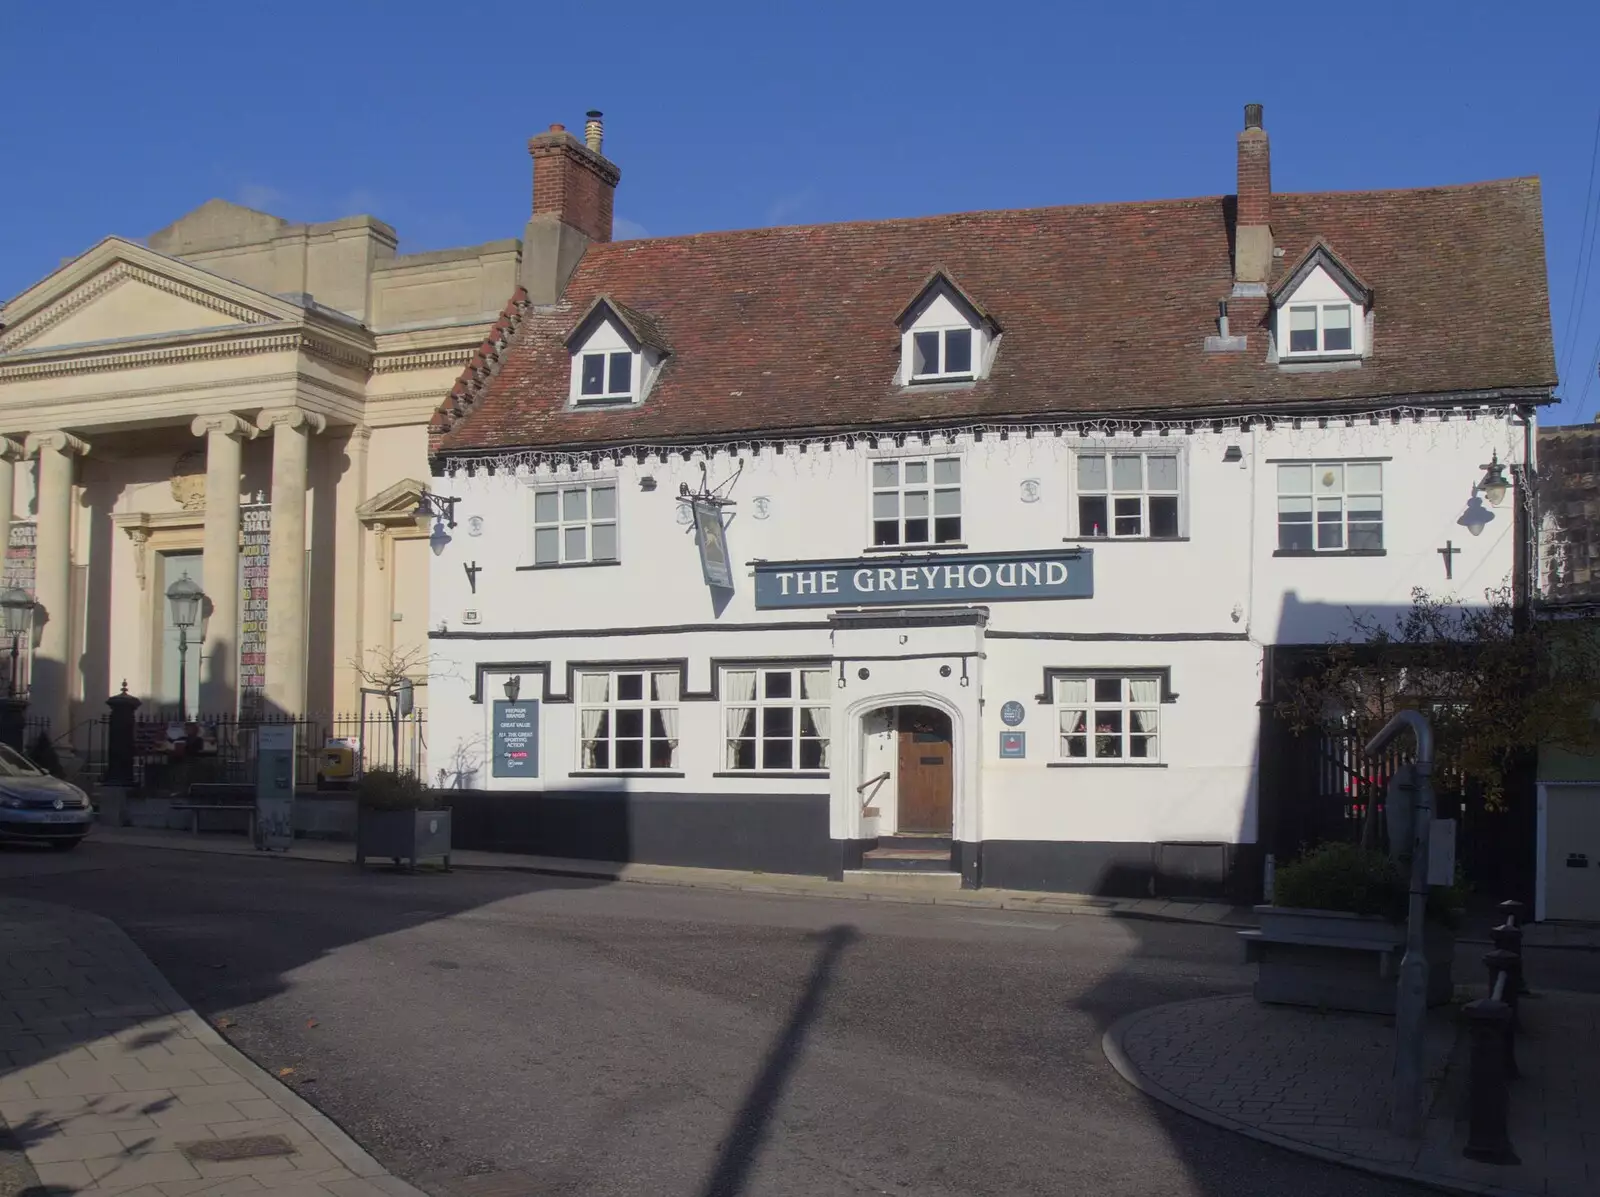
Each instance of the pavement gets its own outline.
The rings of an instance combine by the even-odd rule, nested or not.
[[[1467,1040],[1456,1035],[1459,1013],[1455,1005],[1431,1012],[1425,1040],[1425,1073],[1429,1089],[1429,1114],[1422,1139],[1405,1140],[1387,1131],[1387,1104],[1394,1039],[1392,1018],[1262,1005],[1246,994],[1168,1003],[1124,1017],[1108,1029],[1102,1048],[1117,1071],[1144,1094],[1191,1116],[1267,1143],[1368,1172],[1459,1193],[1523,1197],[1590,1197],[1600,1190],[1600,996],[1546,989],[1522,1002],[1523,1029],[1515,1048],[1522,1075],[1510,1088],[1509,1138],[1521,1164],[1491,1165],[1465,1159]]]
[[[453,869],[507,871],[608,881],[822,898],[866,900],[1204,924],[1243,928],[1258,925],[1251,907],[1212,902],[1159,899],[1116,899],[1064,893],[989,888],[974,890],[951,889],[914,872],[885,872],[882,879],[853,877],[846,884],[819,877],[718,869],[602,861],[457,849],[450,854]],[[94,839],[130,846],[352,864],[354,847],[347,842],[299,839],[285,852],[259,853],[245,836],[96,826]]]
[[[388,1173],[337,1126],[230,1046],[184,1002],[124,932],[107,919],[60,905],[0,897],[0,1102],[0,1127],[9,1143],[0,1143],[0,1182],[12,1193],[143,1197],[222,1197],[271,1193],[278,1197],[421,1197],[417,1189]]]

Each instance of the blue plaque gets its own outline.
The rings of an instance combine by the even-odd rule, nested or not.
[[[1003,758],[1025,758],[1025,733],[1020,731],[1003,731],[1000,735],[1000,744],[999,755]]]
[[[538,776],[538,724],[539,704],[537,700],[508,701],[496,699],[493,703],[492,776],[499,778],[530,778]]]
[[[1001,706],[1000,715],[1002,722],[1008,727],[1018,727],[1025,719],[1025,709],[1022,703],[1015,701],[1008,701]]]
[[[857,559],[773,562],[755,561],[755,604],[758,609],[886,606],[1067,599],[1093,597],[1092,550],[1075,548],[1033,552],[908,554]]]

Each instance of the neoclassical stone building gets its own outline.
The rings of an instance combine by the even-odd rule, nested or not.
[[[230,713],[242,706],[303,713],[355,710],[362,684],[353,662],[426,645],[428,528],[412,516],[427,473],[427,419],[488,334],[518,280],[522,244],[514,239],[432,253],[399,255],[395,230],[368,215],[304,226],[215,199],[142,242],[109,236],[0,308],[0,527],[11,528],[5,583],[36,597],[34,627],[19,648],[18,680],[59,741],[105,712],[104,700],[122,686],[157,707],[176,707],[182,672],[190,711]],[[166,589],[185,574],[204,588],[208,615],[181,663]]]

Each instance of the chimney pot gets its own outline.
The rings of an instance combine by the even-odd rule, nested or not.
[[[1263,127],[1263,105],[1258,103],[1246,104],[1244,111],[1245,115],[1245,128],[1250,129],[1259,129]]]
[[[549,127],[549,132],[554,133],[560,133],[565,131],[565,125],[558,123],[552,123]]]
[[[590,110],[586,113],[585,140],[588,149],[597,154],[602,153],[603,137],[603,113],[598,110]]]

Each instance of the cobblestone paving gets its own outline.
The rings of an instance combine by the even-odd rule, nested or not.
[[[0,898],[0,1116],[19,1141],[44,1193],[121,1194],[127,1197],[218,1197],[271,1193],[276,1197],[419,1197],[417,1190],[389,1175],[330,1122],[231,1048],[183,1003],[122,931],[105,919],[54,905]],[[192,1158],[182,1148],[202,1140],[235,1140],[280,1135],[291,1153],[216,1162]]]
[[[1154,1098],[1236,1130],[1394,1175],[1469,1192],[1589,1197],[1600,1191],[1600,997],[1551,991],[1524,1002],[1524,1031],[1517,1044],[1523,1077],[1511,1087],[1510,1138],[1522,1161],[1518,1166],[1492,1166],[1465,1160],[1465,1044],[1456,1047],[1456,1008],[1434,1011],[1429,1020],[1425,1054],[1431,1113],[1422,1141],[1403,1140],[1386,1130],[1394,1034],[1389,1018],[1261,1005],[1247,994],[1159,1006],[1124,1021],[1108,1039],[1108,1051],[1121,1072]]]

